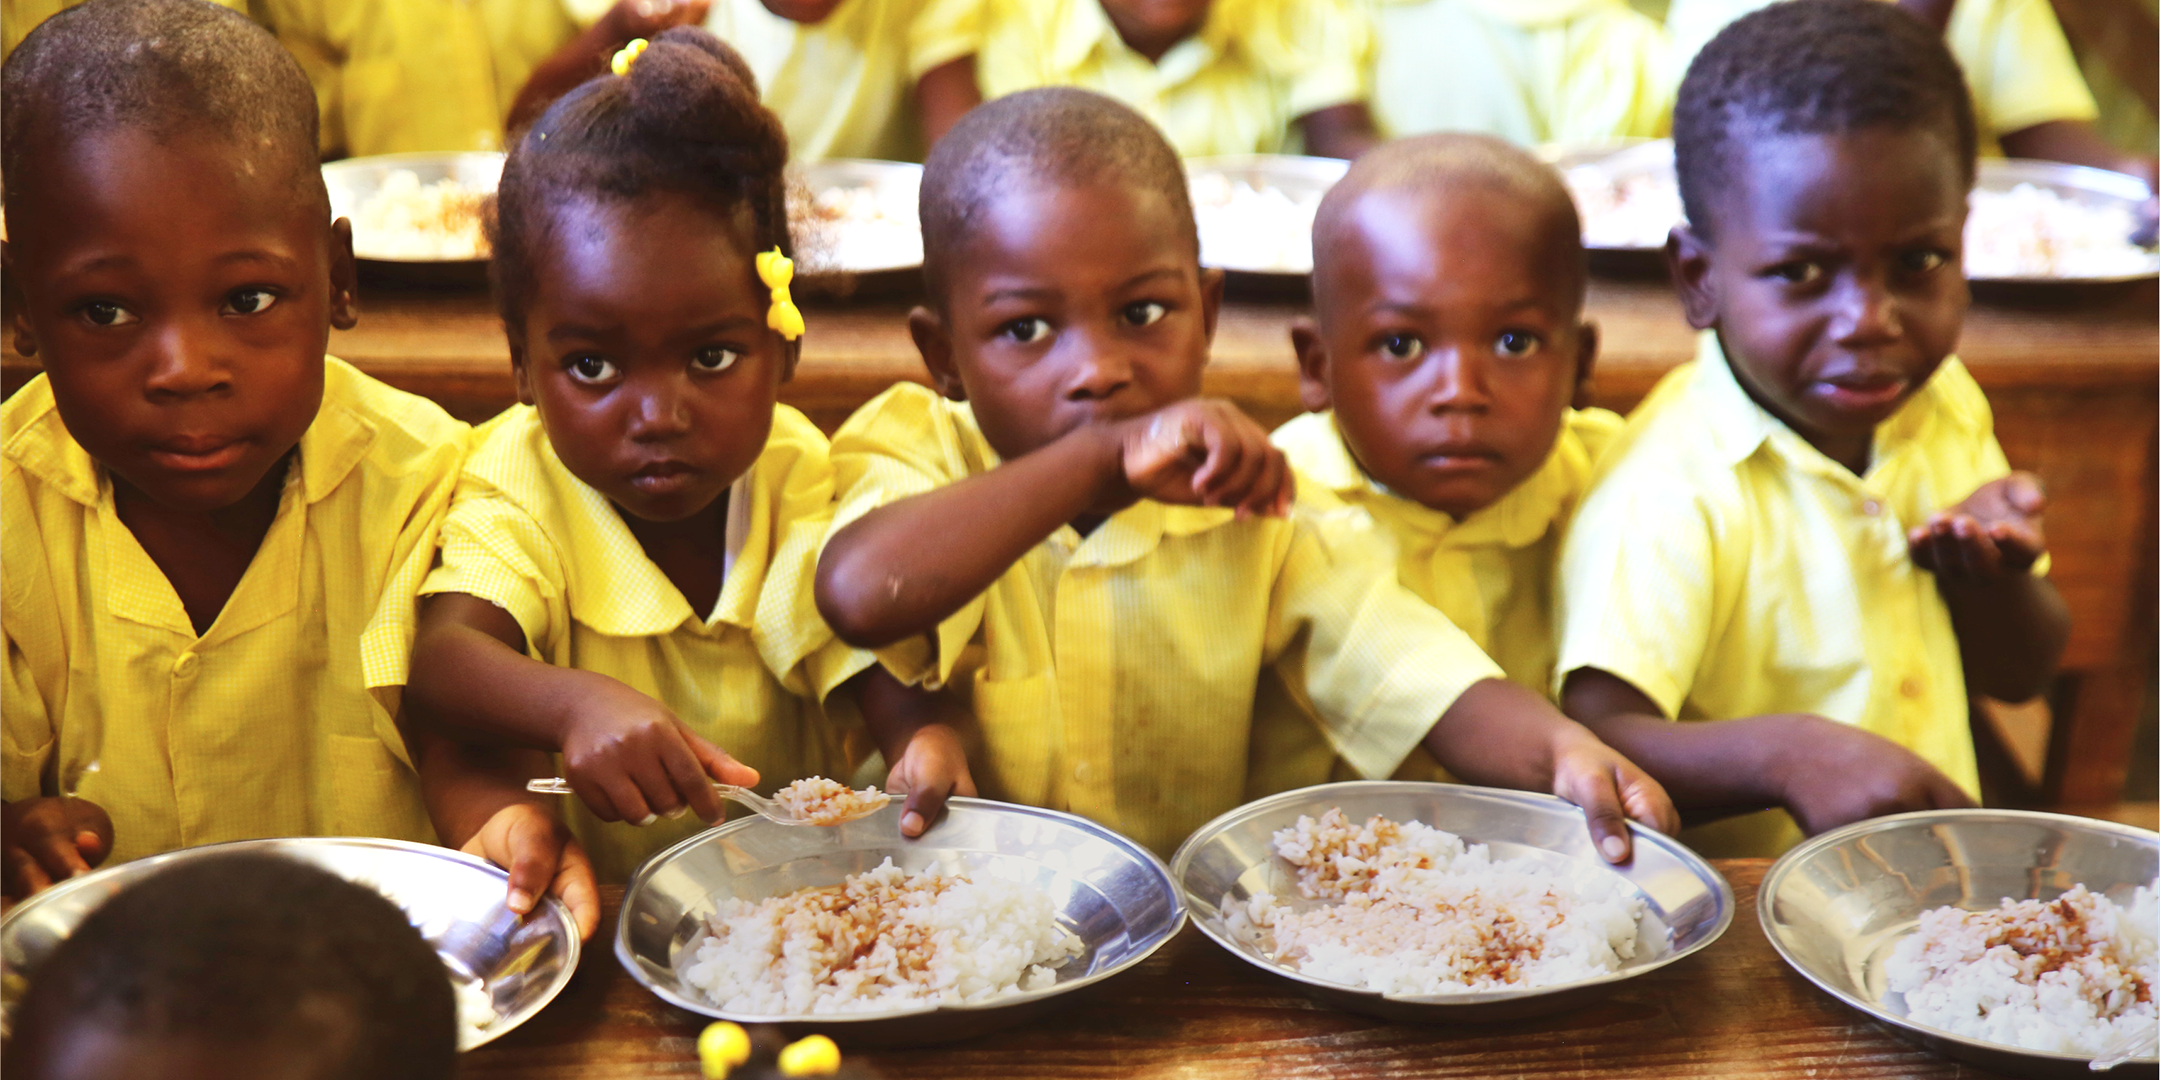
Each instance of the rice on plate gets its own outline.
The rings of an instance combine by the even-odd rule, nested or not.
[[[1558,986],[1610,975],[1636,956],[1645,903],[1617,874],[1564,875],[1531,858],[1493,860],[1486,844],[1466,844],[1460,837],[1413,820],[1399,823],[1378,815],[1352,826],[1340,808],[1330,808],[1317,821],[1307,815],[1274,834],[1275,852],[1295,869],[1302,903],[1257,891],[1245,902],[1224,896],[1225,925],[1233,937],[1252,942],[1275,962],[1315,978],[1394,995],[1458,994]]]
[[[979,1003],[1005,995],[1048,988],[1057,981],[1056,968],[1085,951],[1081,939],[1059,924],[1055,905],[1044,890],[1017,882],[944,873],[933,867],[909,876],[887,858],[874,870],[848,876],[841,885],[804,889],[759,901],[723,898],[683,971],[683,980],[726,1012],[770,1016],[871,1012]]]

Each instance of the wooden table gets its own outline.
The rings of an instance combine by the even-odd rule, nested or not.
[[[2135,725],[2152,671],[2156,588],[2155,431],[2160,425],[2160,331],[2153,282],[2118,287],[1982,292],[1968,317],[1959,352],[1991,399],[2001,440],[2012,463],[2042,475],[2054,498],[2048,520],[2056,582],[2073,614],[2073,631],[2063,667],[2070,674],[2050,747],[2047,797],[2057,803],[2104,804],[2119,798]],[[394,385],[432,397],[466,419],[485,419],[513,400],[506,347],[489,299],[479,291],[422,293],[364,289],[359,328],[332,335],[332,351]],[[905,294],[845,304],[809,302],[803,363],[781,396],[829,430],[866,399],[898,380],[927,381],[905,329]],[[1596,395],[1608,408],[1630,408],[1666,370],[1692,357],[1695,341],[1663,279],[1602,277],[1593,281],[1587,308],[1603,332]],[[1206,383],[1207,392],[1233,399],[1271,426],[1301,411],[1286,328],[1304,310],[1298,302],[1243,300],[1225,306]],[[13,352],[11,340],[0,354],[0,380],[10,392],[38,368]]]
[[[1996,1075],[1951,1061],[1901,1039],[1816,989],[1778,959],[1755,918],[1755,894],[1770,860],[1721,860],[1716,864],[1736,890],[1736,916],[1725,936],[1701,953],[1633,981],[1599,1005],[1547,1019],[1464,1028],[1397,1025],[1328,1009],[1233,957],[1190,927],[1147,961],[1065,1010],[1037,1023],[942,1047],[849,1054],[889,1078],[1181,1078],[1509,1077],[1521,1080],[1675,1078],[1867,1078],[1984,1080]],[[664,1003],[628,977],[604,940],[587,948],[575,979],[556,1002],[521,1028],[465,1057],[464,1080],[696,1076],[694,1039],[707,1020]],[[604,888],[603,939],[613,926],[622,889]]]

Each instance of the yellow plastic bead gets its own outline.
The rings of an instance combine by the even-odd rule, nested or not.
[[[702,1074],[709,1080],[723,1080],[733,1068],[746,1062],[751,1054],[751,1041],[743,1028],[731,1022],[721,1021],[709,1025],[701,1034],[697,1044]]]
[[[610,69],[616,76],[626,76],[632,66],[649,44],[646,39],[638,38],[630,41],[611,58]]]
[[[784,1048],[778,1056],[778,1064],[783,1076],[794,1077],[831,1074],[838,1070],[841,1062],[840,1052],[835,1043],[826,1036],[813,1034]]]

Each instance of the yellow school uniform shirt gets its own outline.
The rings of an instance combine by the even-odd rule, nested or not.
[[[1870,467],[1860,477],[1825,456],[1748,397],[1735,380],[1713,332],[1704,332],[1696,361],[1668,373],[1609,452],[1569,531],[1559,571],[1558,679],[1584,666],[1607,671],[1640,689],[1667,716],[1694,723],[1780,712],[1813,713],[1884,736],[1916,752],[1977,797],[1978,787],[1959,644],[1933,576],[1912,563],[1905,531],[2009,472],[1984,394],[1954,356],[1876,433]],[[1775,855],[1801,837],[1789,816],[1779,809],[1690,830],[1688,842],[1708,855]]]
[[[841,735],[817,705],[824,695],[873,662],[870,655],[838,645],[815,609],[811,591],[815,560],[831,510],[832,481],[825,437],[796,410],[776,406],[772,434],[755,464],[730,490],[727,529],[729,561],[714,610],[699,614],[645,552],[606,497],[571,474],[556,455],[533,408],[517,405],[480,428],[442,531],[440,564],[427,577],[420,594],[463,593],[497,604],[518,621],[534,660],[608,675],[664,703],[692,728],[760,772],[764,790],[813,774],[849,775]],[[603,881],[623,881],[646,857],[706,826],[692,816],[645,826],[600,822],[573,796],[568,816]],[[406,669],[398,663],[371,675],[379,685],[401,685]],[[389,617],[410,621],[410,606]]]
[[[366,689],[363,635],[384,594],[410,593],[426,573],[469,430],[426,400],[388,388],[334,358],[328,359],[320,411],[301,439],[273,522],[239,584],[209,630],[198,638],[173,587],[116,514],[111,479],[66,432],[44,376],[34,379],[0,408],[0,630],[6,638],[7,679],[0,686],[7,800],[74,791],[106,809],[115,825],[114,859],[123,861],[184,846],[274,836],[363,835],[432,841],[433,834],[393,718],[396,695],[374,696]]]
[[[1962,69],[1972,96],[1983,153],[1999,154],[1994,137],[2050,121],[2095,119],[2099,112],[2048,0],[1958,0],[1944,32],[1944,42]],[[1682,76],[1686,61],[1730,21],[1766,5],[1769,0],[1672,0],[1666,22],[1681,59],[1673,78]]]
[[[1372,104],[1381,132],[1391,138],[1441,131],[1478,131],[1528,146],[1554,142],[1589,142],[1627,137],[1660,137],[1669,134],[1674,92],[1680,75],[1663,27],[1619,0],[1366,0],[1373,7],[1377,46]]]
[[[1351,0],[1215,0],[1200,32],[1174,46],[1153,64],[1122,41],[1098,0],[931,0],[913,35],[911,67],[916,77],[953,59],[974,55],[977,82],[985,101],[1034,87],[1070,85],[1101,92],[1133,107],[1159,126],[1179,153],[1187,157],[1295,150],[1291,124],[1309,113],[1366,100],[1372,36],[1365,13]]]
[[[32,29],[54,14],[73,6],[82,0],[0,0],[0,45],[4,45],[4,51],[0,51],[0,57],[11,54]],[[245,14],[248,10],[247,0],[214,0],[221,5]]]
[[[856,158],[920,161],[924,151],[922,134],[912,106],[914,81],[909,68],[908,34],[925,0],[844,0],[830,16],[815,25],[803,25],[770,13],[760,0],[714,0],[705,27],[737,49],[754,73],[765,104],[782,118],[793,159]]]
[[[983,754],[970,764],[983,795],[1080,813],[1167,855],[1194,829],[1243,801],[1254,695],[1261,668],[1271,667],[1315,702],[1332,748],[1362,777],[1386,777],[1463,690],[1500,670],[1437,612],[1395,583],[1392,564],[1370,531],[1310,515],[1237,521],[1228,509],[1172,506],[1144,500],[1112,516],[1086,537],[1064,525],[929,636],[881,650],[880,659],[899,679],[966,687],[984,734]],[[865,405],[834,437],[834,463],[840,491],[836,529],[876,508],[993,469],[1000,463],[965,404],[945,401],[924,387],[903,383]]]
[[[1270,436],[1299,474],[1300,498],[1318,513],[1367,514],[1391,544],[1399,582],[1443,614],[1504,670],[1507,678],[1544,696],[1550,692],[1555,652],[1552,618],[1552,588],[1562,535],[1578,501],[1587,490],[1595,461],[1622,428],[1622,418],[1603,409],[1569,410],[1551,452],[1537,470],[1494,503],[1461,520],[1390,492],[1366,474],[1349,451],[1332,413],[1309,413],[1285,423]],[[1264,678],[1255,718],[1255,771],[1248,781],[1249,798],[1354,776],[1330,751],[1297,697],[1275,680]],[[1448,774],[1420,747],[1393,775],[1402,780],[1446,780]]]

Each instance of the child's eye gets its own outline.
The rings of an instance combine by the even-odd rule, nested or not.
[[[1904,269],[1913,273],[1925,273],[1939,268],[1947,262],[1947,257],[1944,252],[1932,249],[1922,249],[1903,253],[1901,260]]]
[[[1795,261],[1774,266],[1765,271],[1765,276],[1791,284],[1799,285],[1812,283],[1820,278],[1823,271],[1821,265],[1810,261]]]
[[[1000,328],[1000,334],[1020,344],[1029,344],[1039,341],[1049,333],[1050,325],[1047,320],[1039,317],[1029,317],[1009,321]]]
[[[1542,342],[1536,335],[1521,331],[1502,331],[1494,341],[1494,350],[1499,355],[1512,358],[1520,358],[1532,355],[1541,347]]]
[[[1379,343],[1382,353],[1392,359],[1405,361],[1417,359],[1425,352],[1425,343],[1417,335],[1397,333],[1384,336]]]
[[[617,374],[617,367],[612,361],[597,355],[585,354],[571,358],[564,367],[575,380],[588,383],[599,383],[612,380]]]
[[[714,346],[699,349],[693,359],[693,365],[697,370],[709,373],[715,373],[728,370],[740,359],[741,353],[736,350],[723,347]]]
[[[1152,301],[1139,301],[1125,306],[1122,312],[1122,316],[1128,324],[1137,327],[1149,326],[1160,320],[1168,312],[1164,304]]]
[[[278,297],[268,289],[253,287],[237,289],[230,294],[224,307],[224,312],[239,315],[249,315],[258,314],[269,309],[278,302]]]
[[[82,316],[93,325],[100,327],[114,327],[139,322],[139,317],[127,309],[111,302],[103,301],[92,301],[81,308]]]

